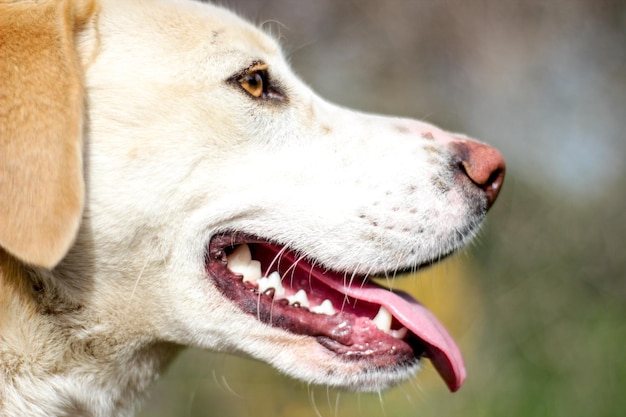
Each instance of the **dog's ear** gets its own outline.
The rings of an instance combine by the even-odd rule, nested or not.
[[[75,47],[75,32],[96,15],[96,1],[47,0],[32,2],[14,2],[1,0],[0,8],[0,247],[24,263],[51,269],[63,258],[74,241],[81,219],[84,201],[84,191],[82,157],[82,121],[83,101],[82,70]]]

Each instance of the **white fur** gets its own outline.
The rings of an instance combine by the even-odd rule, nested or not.
[[[86,67],[85,86],[87,92],[85,142],[86,209],[77,241],[65,259],[52,271],[32,272],[51,298],[39,300],[56,314],[23,314],[30,322],[20,321],[20,310],[4,325],[0,341],[0,415],[8,417],[66,415],[113,416],[131,415],[137,400],[182,345],[246,354],[266,361],[281,371],[304,381],[354,389],[378,390],[408,378],[416,369],[375,371],[357,361],[345,362],[310,338],[267,326],[241,311],[218,292],[205,272],[204,257],[210,237],[221,231],[235,230],[275,239],[331,268],[369,274],[409,267],[432,260],[466,243],[480,219],[454,184],[447,145],[457,137],[419,121],[362,114],[327,103],[301,82],[290,70],[275,41],[223,8],[180,0],[104,0],[96,23],[79,34],[80,52]],[[267,63],[272,79],[281,85],[288,100],[277,104],[255,100],[226,79],[257,61]]]

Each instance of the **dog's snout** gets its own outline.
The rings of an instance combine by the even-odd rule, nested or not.
[[[491,147],[481,143],[468,140],[464,140],[452,144],[458,158],[458,165],[462,173],[470,179],[473,183],[484,191],[487,197],[487,208],[491,207],[499,193],[503,183],[505,172],[505,162],[503,157],[499,151]]]

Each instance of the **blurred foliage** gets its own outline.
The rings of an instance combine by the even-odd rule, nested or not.
[[[449,129],[468,131],[502,149],[509,164],[504,189],[479,240],[469,251],[437,267],[401,281],[403,285],[434,310],[458,340],[466,359],[469,379],[457,394],[450,394],[428,363],[416,379],[380,395],[337,392],[296,382],[255,361],[193,350],[185,351],[157,385],[141,416],[343,416],[470,416],[605,417],[623,415],[626,408],[626,255],[626,142],[623,134],[626,99],[626,4],[619,0],[477,0],[304,1],[296,0],[234,0],[230,5],[281,38],[296,70],[324,96],[340,103],[367,110],[428,119]]]
[[[479,281],[488,329],[483,339],[482,363],[491,363],[496,366],[479,375],[484,393],[477,409],[485,411],[479,415],[558,416],[621,416],[626,405],[626,399],[623,394],[626,380],[626,362],[623,353],[626,342],[626,288],[625,283],[626,259],[623,255],[626,241],[626,215],[623,198],[619,192],[588,201],[570,200],[557,192],[542,193],[510,177],[506,192],[490,221],[494,227],[488,228],[476,258],[482,275]],[[613,191],[624,189],[624,180],[610,187]]]

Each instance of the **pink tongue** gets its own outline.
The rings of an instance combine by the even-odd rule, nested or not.
[[[466,373],[462,356],[457,345],[439,320],[426,308],[408,294],[400,291],[393,292],[369,283],[352,286],[345,286],[342,281],[323,274],[315,274],[315,278],[339,292],[354,298],[383,306],[389,310],[394,317],[408,329],[423,341],[426,346],[426,355],[431,361],[442,378],[452,392],[457,391],[465,379]]]

